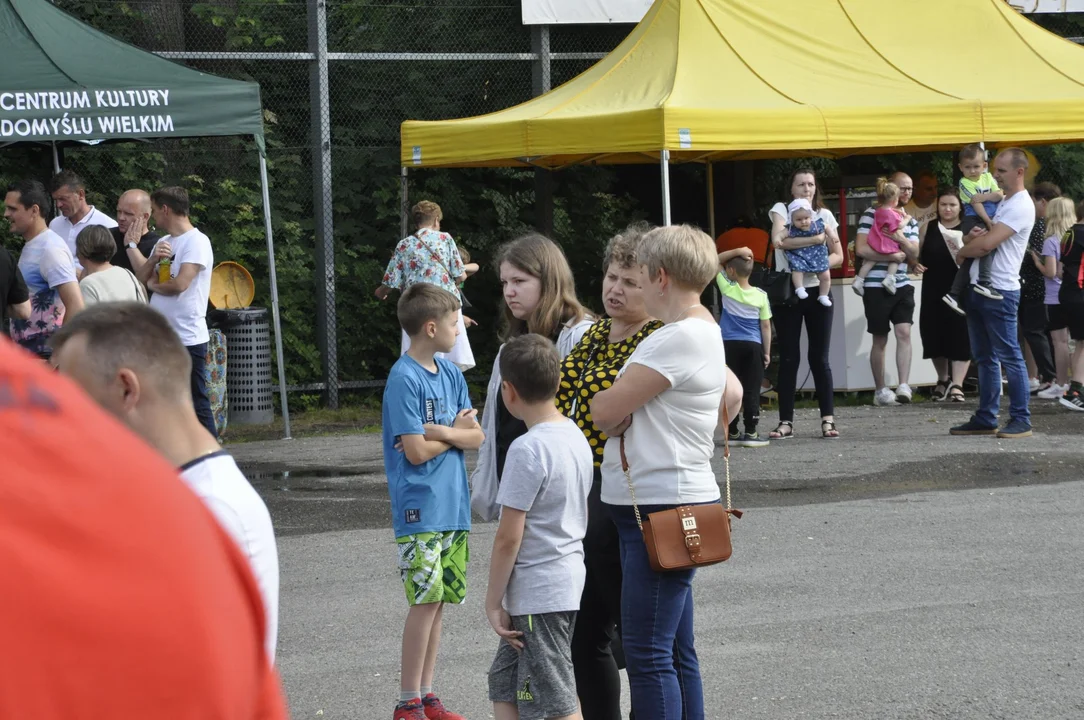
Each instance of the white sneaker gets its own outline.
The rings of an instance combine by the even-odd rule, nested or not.
[[[897,388],[895,392],[895,398],[899,403],[908,404],[912,402],[912,391],[909,385],[905,383],[901,383]]]
[[[899,404],[896,398],[896,394],[889,388],[885,387],[877,391],[874,396],[874,405],[879,407],[884,406],[894,406]]]
[[[1041,384],[1038,378],[1032,377],[1029,380],[1029,392],[1034,394],[1041,388]]]
[[[955,312],[962,316],[966,316],[966,312],[952,295],[946,294],[942,299],[944,303],[948,305]]]
[[[896,294],[897,290],[896,279],[894,275],[889,275],[882,281],[882,285],[889,294]]]
[[[973,291],[989,299],[996,300],[1003,300],[1004,296],[999,293],[991,287],[984,286],[980,284],[973,285]]]
[[[1065,395],[1069,387],[1068,385],[1059,385],[1053,382],[1050,387],[1037,393],[1036,397],[1041,399],[1054,400],[1058,400]]]
[[[853,283],[851,287],[854,293],[860,297],[864,296],[864,280],[859,280]]]

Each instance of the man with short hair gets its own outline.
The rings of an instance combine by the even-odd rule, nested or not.
[[[152,213],[157,227],[167,234],[156,243],[149,261],[142,264],[136,275],[153,292],[149,304],[166,317],[191,356],[191,391],[196,413],[204,427],[217,438],[217,431],[206,387],[205,369],[209,334],[206,318],[213,261],[213,251],[208,237],[193,226],[189,219],[190,205],[187,191],[180,187],[164,187],[151,194]],[[162,260],[170,262],[170,280],[159,283],[157,267]]]
[[[36,180],[24,180],[9,186],[5,199],[5,215],[13,232],[23,237],[25,241],[18,264],[32,300],[30,317],[12,322],[12,339],[24,348],[44,359],[50,356],[47,340],[65,321],[83,308],[83,301],[78,282],[74,260],[65,241],[48,228],[45,220],[51,208],[51,203],[43,185]]]
[[[70,382],[4,340],[0,340],[0,521],[0,573],[6,590],[0,594],[0,634],[3,650],[3,671],[0,675],[0,718],[31,716],[36,720],[151,716],[158,720],[229,718],[233,720],[275,720],[288,718],[278,678],[264,650],[266,614],[258,587],[241,550],[177,476],[176,470],[141,440],[112,420]]]
[[[912,391],[908,384],[912,359],[911,333],[915,306],[914,287],[908,278],[906,262],[913,262],[917,258],[919,242],[919,224],[913,216],[901,229],[907,242],[900,252],[888,255],[879,253],[868,246],[868,236],[873,225],[876,206],[871,206],[861,215],[856,236],[855,253],[857,257],[876,262],[865,280],[863,299],[868,333],[873,336],[870,363],[876,389],[873,404],[881,406],[912,402]],[[899,383],[894,393],[885,383],[885,359],[890,323],[896,339],[896,363]],[[895,172],[887,179],[899,188],[899,202],[902,207],[910,202],[914,189],[913,181],[905,172]],[[900,263],[896,276],[896,293],[889,293],[883,286],[889,262]]]
[[[86,202],[86,187],[81,177],[70,170],[63,170],[52,177],[49,189],[59,215],[51,220],[48,227],[65,241],[74,258],[76,251],[76,238],[81,230],[90,225],[100,225],[107,228],[117,227],[117,222]]]
[[[116,303],[91,306],[52,338],[54,366],[81,386],[93,400],[140,436],[178,470],[182,478],[204,502],[248,558],[263,597],[266,614],[266,646],[269,659],[274,659],[278,624],[279,568],[276,543],[270,515],[262,499],[241,473],[232,457],[220,448],[217,439],[207,432],[195,414],[188,382],[191,360],[168,322],[159,313],[140,303]]]
[[[111,261],[112,266],[121,267],[136,273],[146,263],[156,243],[160,238],[159,234],[150,230],[148,226],[151,216],[151,197],[146,191],[139,189],[131,189],[121,195],[117,203],[117,226],[110,231],[116,243],[116,252]]]
[[[978,263],[971,263],[971,289],[965,296],[969,336],[979,375],[979,408],[967,423],[951,428],[952,435],[996,435],[1000,438],[1018,438],[1031,436],[1028,377],[1018,338],[1018,315],[1020,300],[1020,269],[1036,216],[1035,204],[1024,186],[1024,178],[1029,164],[1026,154],[1018,148],[1008,148],[998,153],[994,165],[994,176],[1005,197],[998,206],[989,230],[984,226],[975,227],[964,239],[965,244],[958,254],[958,259],[977,258],[994,253],[991,269],[991,285],[1003,298],[996,301],[975,292],[973,288],[978,281]],[[1010,401],[1010,420],[1000,431],[997,422],[1001,390],[1001,367],[1007,376]]]
[[[937,200],[938,182],[936,176],[930,169],[920,171],[914,178],[913,198],[904,207],[904,211],[916,220],[919,226],[920,233],[927,223],[937,217]]]

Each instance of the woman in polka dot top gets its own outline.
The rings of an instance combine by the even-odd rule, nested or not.
[[[589,403],[596,393],[610,387],[628,358],[643,339],[663,325],[646,313],[640,283],[641,270],[636,257],[636,246],[641,235],[651,228],[644,224],[633,226],[610,241],[606,249],[604,264],[603,300],[608,317],[594,324],[565,359],[558,399],[559,409],[578,424],[595,452],[595,475],[588,501],[588,528],[584,543],[587,577],[572,645],[573,660],[584,720],[620,720],[620,679],[618,663],[611,648],[620,616],[621,569],[616,528],[602,507],[600,469],[606,437],[592,422]]]

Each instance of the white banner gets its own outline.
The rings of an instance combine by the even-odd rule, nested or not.
[[[638,23],[643,17],[652,4],[652,0],[522,0],[523,24],[528,25],[623,23]]]
[[[1009,0],[1009,4],[1017,10],[1025,14],[1034,13],[1067,13],[1084,12],[1084,0]]]

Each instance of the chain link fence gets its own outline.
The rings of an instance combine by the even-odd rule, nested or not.
[[[206,0],[53,0],[55,4],[98,30],[206,73],[259,82],[264,107],[288,387],[303,404],[337,404],[340,390],[378,385],[398,355],[398,327],[392,309],[372,297],[400,233],[399,126],[404,119],[445,119],[493,112],[521,102],[580,73],[616,46],[633,26],[549,28],[546,33],[522,25],[520,0]],[[110,213],[123,190],[180,183],[193,195],[193,218],[212,239],[218,261],[230,259],[246,265],[257,280],[257,304],[270,305],[269,273],[262,239],[257,158],[249,141],[221,137],[64,148],[60,162],[85,177],[90,201]],[[54,163],[48,149],[15,147],[0,155],[0,175],[5,181],[28,174],[47,181]],[[473,170],[464,175],[473,187],[531,188],[529,173],[500,170]],[[455,181],[432,173],[412,183],[412,196],[431,195]],[[542,54],[548,54],[549,80],[543,83]],[[466,204],[465,195],[447,199],[452,207]]]
[[[299,404],[338,404],[340,390],[378,385],[398,355],[398,327],[392,311],[371,296],[400,234],[399,127],[404,119],[438,120],[493,112],[524,101],[577,75],[621,43],[632,25],[523,27],[520,0],[53,0],[55,4],[99,30],[202,71],[260,83],[264,107],[288,386]],[[218,260],[235,260],[249,268],[257,282],[257,304],[270,305],[266,254],[263,247],[257,160],[252,144],[240,139],[218,138],[67,148],[62,163],[85,177],[92,202],[110,211],[123,190],[181,183],[193,193],[195,218],[212,239]],[[535,190],[533,172],[521,170],[412,171],[412,199],[434,196],[459,223],[452,231],[473,251],[491,249],[509,228],[529,224]],[[559,174],[554,186],[555,232],[591,234],[609,222],[627,222],[638,211],[605,193],[608,169],[584,168]],[[15,148],[0,154],[0,180],[30,173],[45,180],[53,169],[47,148]],[[1079,15],[1032,16],[1038,23],[1067,38],[1084,38],[1084,22]],[[496,306],[481,311],[490,336],[496,323]],[[478,294],[495,289],[495,283],[481,279]],[[575,218],[599,216],[595,228]],[[485,349],[479,355],[479,367],[487,369]]]

